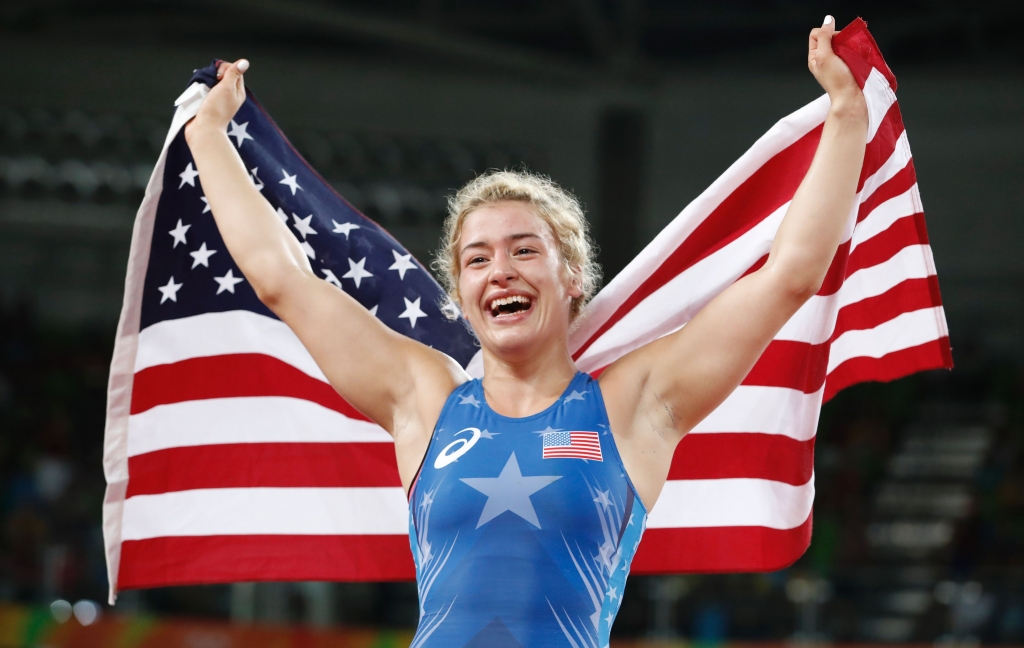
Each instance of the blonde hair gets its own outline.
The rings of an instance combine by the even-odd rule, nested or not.
[[[433,265],[440,277],[452,302],[457,305],[461,304],[458,286],[460,268],[458,244],[466,218],[475,210],[483,206],[508,201],[525,203],[552,229],[565,269],[579,277],[582,294],[571,301],[570,320],[575,320],[598,287],[601,278],[600,267],[593,259],[594,245],[590,237],[582,206],[576,197],[559,186],[548,177],[523,170],[491,170],[469,182],[448,199],[448,213],[443,227],[442,246],[436,255]]]

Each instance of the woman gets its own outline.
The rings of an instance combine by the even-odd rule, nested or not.
[[[221,79],[185,131],[214,217],[230,253],[263,302],[296,332],[337,392],[393,436],[401,480],[410,496],[410,530],[420,593],[421,619],[413,646],[605,646],[646,516],[665,484],[673,452],[680,439],[734,390],[784,323],[819,289],[851,213],[865,145],[867,113],[864,97],[846,66],[831,50],[834,21],[830,17],[809,35],[808,67],[832,100],[816,156],[789,208],[765,265],[722,292],[682,329],[620,358],[596,380],[577,372],[566,345],[570,327],[597,283],[582,213],[576,201],[548,180],[522,173],[494,172],[471,182],[453,198],[438,267],[448,276],[450,293],[480,340],[486,377],[473,381],[453,359],[388,329],[349,296],[314,275],[300,246],[251,182],[225,131],[244,98],[245,60],[221,66]]]

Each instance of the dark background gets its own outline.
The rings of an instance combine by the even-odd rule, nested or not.
[[[773,123],[821,93],[805,66],[807,32],[831,12],[842,25],[864,16],[900,82],[899,95],[924,201],[957,367],[891,383],[853,387],[824,408],[817,442],[815,532],[811,550],[792,568],[774,574],[633,578],[614,631],[621,636],[686,636],[697,640],[815,638],[835,640],[1024,643],[1024,381],[1020,370],[1024,354],[1024,49],[1020,1],[818,2],[791,0],[688,3],[653,0],[389,0],[373,2],[8,0],[0,7],[0,361],[0,600],[45,606],[54,600],[106,599],[99,511],[104,487],[101,464],[106,377],[121,299],[133,218],[180,93],[194,69],[214,58],[250,58],[247,82],[303,154],[357,206],[386,226],[423,261],[436,246],[446,195],[482,169],[526,164],[577,193],[587,206],[609,279]],[[329,625],[412,626],[417,612],[412,585],[304,583],[177,588],[124,594],[117,609],[129,612]]]

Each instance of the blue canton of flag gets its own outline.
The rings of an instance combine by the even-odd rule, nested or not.
[[[600,438],[597,432],[589,431],[554,431],[543,434],[542,459],[559,458],[573,458],[603,461]]]
[[[232,121],[228,132],[253,182],[301,244],[316,275],[345,291],[392,329],[446,353],[465,367],[478,348],[463,320],[449,320],[442,312],[447,296],[425,267],[386,231],[352,207],[297,152],[251,93]],[[162,321],[210,313],[246,310],[273,318],[232,260],[217,230],[182,129],[168,147],[162,194],[159,199],[142,301],[140,330]],[[196,71],[192,80],[212,87],[216,81],[216,63]]]

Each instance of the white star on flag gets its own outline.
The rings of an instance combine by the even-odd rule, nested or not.
[[[255,167],[250,170],[250,175],[253,183],[259,191],[262,191],[265,185],[259,180],[258,175],[258,167]]]
[[[361,280],[364,278],[373,276],[372,274],[365,270],[364,266],[366,261],[365,257],[358,262],[353,261],[350,257],[348,260],[350,268],[342,277],[351,279],[355,282],[356,288],[360,288]]]
[[[341,282],[333,272],[332,270],[328,269],[321,269],[325,276],[325,280],[339,288],[342,288]]]
[[[188,253],[193,257],[194,261],[191,267],[193,269],[200,265],[207,267],[209,267],[208,261],[211,256],[217,252],[217,250],[208,250],[205,242],[203,242],[198,250]]]
[[[195,179],[199,174],[194,168],[192,163],[189,162],[184,171],[178,175],[181,179],[179,186],[180,190],[185,184],[189,184],[190,186],[195,187]]]
[[[208,199],[205,196],[201,196],[200,199],[204,204],[204,208],[201,213],[206,213],[211,211],[211,207],[210,207]]]
[[[332,223],[334,224],[334,233],[341,233],[345,235],[348,240],[351,231],[355,229],[360,229],[360,226],[353,223],[345,222],[347,223],[339,223],[332,219]]]
[[[300,246],[308,257],[315,260],[316,258],[315,250],[312,247],[307,241],[301,241]]]
[[[412,253],[401,255],[396,250],[392,250],[395,260],[393,264],[387,269],[392,270],[397,270],[400,275],[400,279],[404,280],[404,275],[407,270],[416,269],[416,265],[411,261]]]
[[[310,222],[314,215],[311,214],[305,218],[301,219],[295,214],[293,212],[293,225],[298,232],[306,239],[309,234],[315,235],[318,233],[311,227]]]
[[[186,233],[191,226],[192,225],[183,225],[182,220],[178,219],[176,227],[168,232],[174,238],[174,242],[172,248],[176,248],[179,243],[186,244]]]
[[[369,309],[369,313],[375,317],[377,316],[377,312],[379,304],[373,306],[373,307]]]
[[[239,278],[234,277],[232,269],[229,269],[223,277],[213,277],[219,286],[216,294],[219,294],[225,291],[235,294],[235,285],[244,281],[244,279],[239,277]]]
[[[295,195],[297,190],[301,190],[302,188],[297,182],[297,175],[290,175],[282,168],[282,172],[284,176],[284,179],[280,180],[278,184],[283,184],[289,187],[293,196]]]
[[[230,121],[230,129],[228,133],[228,137],[235,137],[237,142],[235,147],[240,148],[244,140],[254,140],[252,136],[248,134],[246,130],[249,122],[245,122],[239,125],[233,120]]]
[[[282,221],[284,223],[287,225],[288,221],[288,217],[286,213],[279,207],[278,207],[276,211],[276,212],[278,216]]]
[[[397,317],[401,318],[405,318],[410,320],[412,328],[415,328],[417,318],[427,317],[427,314],[420,309],[421,298],[419,296],[415,301],[411,301],[408,299],[403,297],[407,309]]]
[[[169,299],[170,300],[176,302],[176,292],[182,287],[183,283],[179,283],[175,284],[173,276],[172,276],[166,285],[158,288],[162,295],[160,303],[162,304]]]

